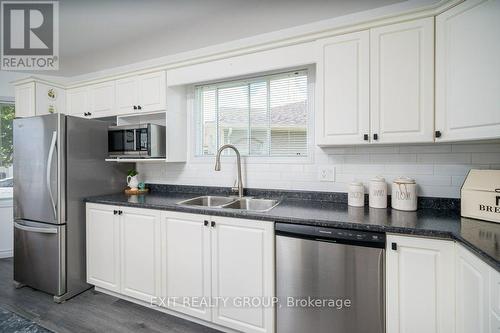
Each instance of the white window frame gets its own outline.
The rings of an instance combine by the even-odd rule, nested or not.
[[[281,157],[265,156],[241,156],[242,160],[249,164],[284,164],[288,163],[299,164],[314,164],[314,115],[315,77],[315,65],[310,65],[292,68],[282,69],[269,72],[258,73],[241,77],[229,78],[215,81],[200,83],[189,86],[187,94],[188,128],[188,163],[194,163],[205,164],[215,162],[215,156],[201,156],[197,155],[197,141],[198,137],[196,101],[196,86],[203,85],[217,84],[223,81],[234,81],[254,78],[299,70],[307,70],[308,79],[307,88],[308,92],[307,113],[307,156],[285,156]],[[221,155],[222,159],[234,159],[234,156]]]

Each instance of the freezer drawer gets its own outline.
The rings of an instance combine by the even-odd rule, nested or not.
[[[65,261],[65,245],[66,225],[54,225],[34,222],[23,220],[15,220],[14,225],[14,280],[19,283],[27,285],[34,288],[57,296],[64,294],[66,290]]]

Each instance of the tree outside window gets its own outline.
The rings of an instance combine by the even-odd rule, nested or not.
[[[14,104],[8,103],[0,103],[0,187],[12,187],[12,174],[13,152],[13,120],[15,116],[15,109]]]

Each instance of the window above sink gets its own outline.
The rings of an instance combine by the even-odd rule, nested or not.
[[[214,84],[200,85],[195,87],[195,128],[196,136],[195,157],[202,157],[214,156],[217,148],[225,144],[231,144],[237,147],[242,156],[277,158],[284,157],[303,158],[308,156],[309,97],[310,93],[308,86],[309,80],[309,69],[304,69],[269,75],[260,76],[243,80],[228,81]],[[225,156],[233,153],[227,150]]]

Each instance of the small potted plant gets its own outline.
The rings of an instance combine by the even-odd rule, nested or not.
[[[138,173],[135,169],[131,169],[128,171],[127,178],[127,183],[128,187],[132,190],[137,190],[138,188],[139,183],[138,176],[137,178]]]

